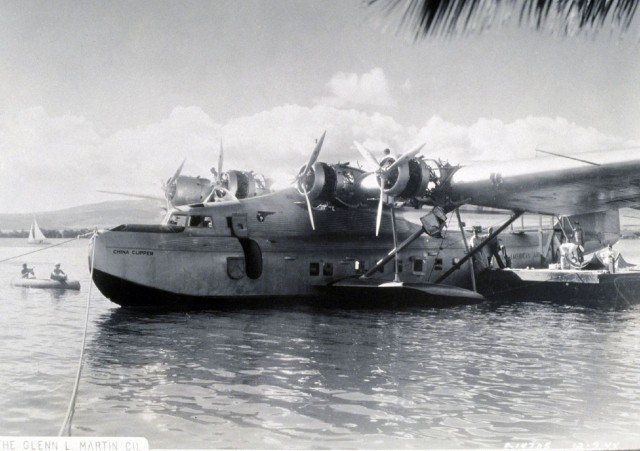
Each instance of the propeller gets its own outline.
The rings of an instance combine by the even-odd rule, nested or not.
[[[315,230],[315,226],[311,204],[306,187],[306,177],[311,171],[312,166],[315,164],[319,155],[326,134],[325,130],[322,135],[318,141],[308,161],[303,170],[299,173],[294,182],[302,192],[304,194],[306,202],[309,215],[310,222],[313,230]]]
[[[373,173],[377,174],[379,181],[380,191],[378,207],[376,217],[376,236],[378,236],[381,224],[382,212],[384,201],[384,192],[386,183],[389,175],[401,165],[405,163],[417,155],[426,143],[424,143],[403,154],[389,165],[388,166],[384,166],[375,158],[371,152],[358,142],[354,140],[354,144],[358,150],[368,163],[376,167],[376,169]]]
[[[356,141],[354,141],[354,144],[363,157],[374,167],[377,169],[380,167],[380,164],[374,155],[366,148],[363,145]]]
[[[218,158],[217,173],[215,168],[211,168],[212,175],[214,173],[214,178],[211,184],[211,190],[205,198],[204,203],[210,202],[211,200],[218,201],[227,200],[226,197],[231,196],[232,198],[237,200],[233,194],[227,189],[222,185],[222,173],[224,156],[223,155],[223,144],[220,140],[220,148]],[[220,193],[216,192],[220,189]]]
[[[376,217],[376,235],[378,237],[381,224],[381,220],[384,200],[384,187],[386,183],[386,176],[381,176],[380,185],[380,191],[379,200]]]
[[[223,164],[223,145],[221,140],[220,145],[220,149],[218,159],[217,174],[215,183],[217,184],[220,182],[222,174]]]
[[[215,199],[215,202],[219,202],[238,201],[235,195],[230,191],[221,185],[218,185],[213,187],[211,194],[208,196],[207,201],[212,197]]]
[[[403,154],[388,167],[386,169],[387,172],[391,172],[399,166],[409,160],[416,156],[425,145],[427,143],[423,143],[411,150]]]
[[[184,165],[186,161],[186,157],[179,166],[173,176],[167,180],[167,182],[163,184],[163,188],[165,196],[166,201],[167,209],[169,209],[173,206],[172,199],[175,194],[175,184],[177,180],[180,175]],[[174,190],[172,193],[172,188]]]
[[[185,157],[180,165],[172,177],[168,180],[167,185],[168,186],[169,186],[175,182],[179,176],[181,172],[186,161],[186,159]]]

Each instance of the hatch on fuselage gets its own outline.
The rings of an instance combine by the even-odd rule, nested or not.
[[[227,261],[228,268],[235,268],[239,264],[244,266],[244,275],[253,280],[260,278],[263,272],[263,263],[262,250],[258,242],[250,238],[247,223],[247,214],[240,212],[228,212],[216,217],[210,209],[204,210],[201,206],[187,211],[174,211],[167,215],[166,224],[184,226],[188,230],[209,230],[218,236],[222,235],[235,238],[241,245],[243,252],[243,258],[231,257]],[[241,279],[241,272],[234,270],[228,273],[231,278],[237,280]]]

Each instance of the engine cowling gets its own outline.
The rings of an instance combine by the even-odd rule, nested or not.
[[[233,170],[231,170],[223,173],[221,179],[222,185],[238,199],[242,199],[265,194],[269,191],[266,180],[261,176],[252,172]]]
[[[175,206],[185,205],[203,202],[206,197],[210,192],[211,186],[211,181],[208,179],[199,177],[183,176],[179,176],[172,185],[167,187],[166,197]]]
[[[255,196],[255,182],[252,177],[249,177],[248,174],[242,171],[232,170],[223,173],[222,177],[223,185],[238,199],[243,199],[249,197]]]
[[[384,191],[389,196],[407,199],[415,197],[421,197],[425,194],[432,177],[430,167],[421,159],[414,158],[400,165],[387,176]],[[395,160],[389,156],[381,162],[382,167],[391,165]]]
[[[356,206],[365,200],[368,196],[367,190],[362,188],[358,181],[364,171],[344,165],[332,165],[321,162],[316,162],[313,165],[304,180],[300,180],[298,184],[298,191],[303,195],[305,190],[310,200],[320,202],[327,202],[341,204],[345,206]],[[304,173],[305,165],[300,169],[299,174]]]

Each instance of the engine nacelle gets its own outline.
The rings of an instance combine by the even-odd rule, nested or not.
[[[328,202],[341,204],[345,206],[357,206],[367,198],[370,193],[359,184],[359,179],[365,172],[359,169],[350,167],[345,165],[332,165],[316,161],[304,180],[299,180],[298,189],[302,195],[306,189],[307,194],[312,201]],[[299,173],[304,171],[305,167],[304,165]],[[304,190],[300,187],[304,184]]]
[[[269,191],[266,180],[261,175],[251,172],[232,170],[222,173],[222,185],[234,195],[238,199],[242,199],[256,196],[268,193]]]
[[[166,195],[171,204],[175,206],[185,205],[203,202],[206,196],[210,193],[211,187],[211,180],[199,177],[183,176],[179,176],[173,184],[167,187]]]
[[[426,192],[428,185],[432,178],[431,171],[428,165],[421,159],[414,158],[399,166],[388,175],[386,180],[384,192],[389,196],[407,199],[415,197],[422,197]],[[392,164],[395,160],[391,158],[387,158],[382,161],[381,165],[383,166]]]
[[[255,183],[253,179],[249,174],[242,171],[230,170],[222,174],[222,185],[226,187],[237,199],[243,199],[249,197],[255,196]]]

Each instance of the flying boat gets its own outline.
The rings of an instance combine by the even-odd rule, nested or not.
[[[220,306],[247,304],[269,306],[275,301],[356,303],[370,305],[408,302],[431,306],[446,306],[481,302],[488,298],[518,289],[526,291],[544,281],[517,272],[517,268],[548,268],[558,257],[560,239],[567,239],[578,220],[582,229],[584,253],[599,251],[619,239],[619,207],[640,208],[640,156],[628,151],[602,151],[580,154],[580,158],[555,155],[533,158],[457,165],[420,156],[421,145],[395,158],[389,155],[379,160],[360,143],[353,143],[370,168],[318,161],[326,131],[289,188],[242,198],[224,189],[197,202],[170,208],[162,224],[150,225],[125,224],[97,233],[90,250],[94,282],[105,296],[121,306],[163,308],[214,308]],[[459,208],[466,205],[509,211],[505,220],[472,249],[469,245]],[[513,269],[491,270],[485,254],[487,244],[499,238]],[[516,231],[512,225],[525,213],[552,217],[552,226],[531,231]],[[449,230],[450,219],[456,215],[460,230]],[[596,283],[613,281],[597,275]],[[546,281],[557,277],[557,272],[548,275]],[[584,292],[595,291],[590,287],[582,287]]]

